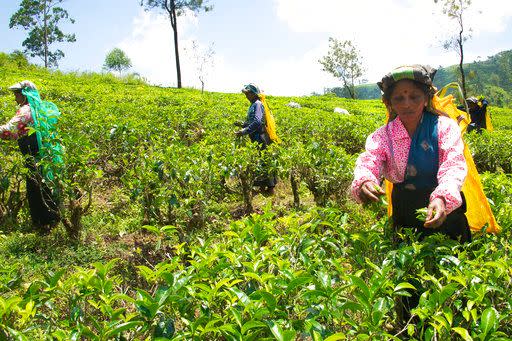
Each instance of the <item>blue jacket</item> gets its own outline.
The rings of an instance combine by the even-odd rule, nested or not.
[[[488,101],[484,99],[483,101],[482,99],[482,107],[477,107],[476,109],[470,110],[471,123],[475,124],[477,128],[487,128],[486,125],[486,119],[485,121],[486,112],[488,104]]]
[[[261,143],[265,143],[262,136],[265,132],[265,127],[264,110],[263,105],[260,100],[257,100],[253,103],[252,103],[248,110],[246,120],[243,125],[242,135],[249,135],[251,141],[255,141]]]

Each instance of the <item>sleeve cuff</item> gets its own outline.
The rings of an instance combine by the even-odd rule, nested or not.
[[[377,183],[376,179],[372,179],[371,177],[365,177],[357,179],[356,179],[352,182],[351,189],[351,193],[353,197],[358,203],[362,203],[360,196],[361,191],[361,187],[365,182],[369,181],[373,181]]]
[[[462,205],[462,198],[460,194],[460,192],[454,192],[443,189],[436,188],[430,197],[430,201],[431,201],[436,198],[440,198],[444,200],[446,209],[446,213],[449,214]]]

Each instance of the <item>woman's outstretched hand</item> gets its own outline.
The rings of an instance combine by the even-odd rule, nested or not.
[[[361,186],[360,197],[363,202],[375,201],[375,202],[379,201],[379,197],[385,194],[384,190],[378,185],[375,182],[371,181],[365,181]]]
[[[425,228],[436,228],[440,226],[446,219],[447,214],[446,213],[446,208],[444,200],[440,198],[436,198],[431,201],[428,207],[426,219],[424,225]]]

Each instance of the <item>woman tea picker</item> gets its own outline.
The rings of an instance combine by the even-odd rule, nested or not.
[[[13,118],[5,125],[0,126],[0,138],[7,140],[17,140],[21,152],[25,157],[25,165],[28,169],[26,180],[26,192],[31,216],[34,226],[42,232],[46,233],[60,221],[56,180],[62,164],[62,148],[56,135],[55,128],[60,112],[52,102],[42,101],[35,85],[29,81],[23,81],[8,88],[14,93],[15,99],[20,107]]]
[[[270,144],[274,142],[279,142],[276,132],[276,128],[274,119],[266,102],[265,96],[255,84],[250,83],[244,86],[241,90],[245,95],[250,104],[245,122],[236,124],[244,128],[235,132],[235,136],[243,136],[248,135],[251,141],[260,144],[260,149],[264,149]],[[260,174],[253,185],[259,186],[261,190],[269,194],[273,194],[278,178],[271,174]],[[267,167],[263,163],[263,168]]]
[[[432,100],[435,90],[432,84],[432,79],[436,71],[426,65],[401,66],[385,76],[378,84],[383,93],[383,101],[388,111],[389,122],[369,136],[366,143],[366,150],[357,160],[352,188],[353,195],[359,202],[377,201],[384,192],[380,186],[383,177],[393,183],[392,200],[392,218],[395,231],[400,228],[411,228],[422,237],[436,233],[441,233],[463,242],[471,240],[470,229],[465,215],[466,207],[461,188],[467,173],[467,168],[463,152],[463,143],[459,127],[454,120],[433,109]],[[416,218],[416,209],[428,207],[425,222]]]

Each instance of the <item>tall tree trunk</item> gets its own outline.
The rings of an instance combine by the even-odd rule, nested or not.
[[[351,85],[347,85],[345,86],[349,94],[351,99],[355,99],[355,96],[353,88]]]
[[[341,77],[345,88],[348,92],[350,96],[350,98],[355,99],[355,94],[353,88],[353,82],[351,85],[349,82],[346,78],[346,77],[342,75]]]
[[[355,85],[355,80],[353,76],[351,78],[350,86],[352,93],[351,92],[352,99],[356,99],[356,91],[355,87],[354,83]]]
[[[463,38],[462,33],[463,35],[463,30],[462,27],[459,33],[459,37],[458,42],[460,54],[460,60],[459,67],[461,75],[462,90],[464,98],[467,98],[465,75],[463,67],[464,52],[463,51]]]
[[[181,73],[179,55],[178,39],[177,20],[176,9],[175,0],[171,0],[170,2],[171,4],[169,13],[171,21],[171,25],[173,29],[174,42],[175,56],[176,65],[177,77],[177,87],[180,88],[182,87],[181,78]]]
[[[45,0],[43,4],[44,8],[43,12],[44,28],[44,56],[45,68],[48,68],[48,29],[47,22],[48,10],[47,1]]]

